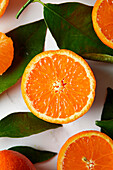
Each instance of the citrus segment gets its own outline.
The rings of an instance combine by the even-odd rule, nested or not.
[[[74,112],[79,112],[81,109],[82,108],[87,104],[88,97],[83,95],[78,94],[75,90],[75,92],[71,90],[67,89],[65,89],[65,93],[69,100],[69,101],[71,104],[74,110]]]
[[[51,98],[50,102],[46,111],[46,115],[54,118],[58,118],[60,111],[59,107],[60,105],[60,96],[61,95],[57,94],[52,97],[54,98]]]
[[[111,0],[107,0],[108,4],[111,9],[112,11],[113,9],[113,1]]]
[[[0,0],[0,17],[4,14],[7,7],[9,3],[9,0]]]
[[[91,70],[86,61],[76,54],[68,50],[59,50],[55,51],[50,51],[44,52],[36,56],[27,66],[23,75],[22,82],[22,94],[25,101],[29,109],[38,117],[50,122],[59,123],[65,123],[73,121],[87,112],[91,106],[93,102],[95,94],[95,86],[96,84],[94,76]]]
[[[113,1],[111,0],[97,0],[94,6],[92,14],[92,17],[94,29],[97,34],[97,35],[103,43],[112,48],[113,48],[113,30],[112,32],[113,26]]]
[[[94,131],[85,131],[75,135],[68,139],[64,145],[62,147],[59,153],[58,158],[57,164],[58,170],[75,170],[73,169],[84,170],[106,170],[113,169],[113,141],[106,135],[100,132]]]
[[[0,75],[1,75],[9,68],[12,63],[13,58],[14,54],[13,41],[12,42],[11,38],[7,37],[5,34],[0,32]]]

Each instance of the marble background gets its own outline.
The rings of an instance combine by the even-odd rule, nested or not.
[[[95,75],[97,82],[96,95],[95,100],[92,107],[91,108],[85,115],[72,123],[67,124],[60,128],[54,130],[50,130],[42,133],[41,134],[33,135],[29,137],[22,138],[16,139],[18,138],[12,139],[14,138],[0,138],[0,150],[6,149],[12,146],[22,145],[26,146],[30,146],[39,149],[52,151],[59,152],[60,148],[69,137],[81,131],[88,130],[99,130],[99,129],[95,124],[95,120],[100,120],[101,115],[103,106],[105,99],[107,86],[113,88],[113,69],[112,64],[101,63],[97,62],[89,61],[88,62],[92,69]],[[10,2],[6,12],[2,18],[0,20],[0,32],[4,32],[5,33],[20,25],[36,21],[43,18],[43,6],[38,3],[31,4],[22,14],[19,19],[15,19],[16,14],[20,8],[26,1],[27,0],[10,0]],[[8,90],[2,94],[0,96],[0,119],[1,119],[11,113],[21,111],[28,111],[28,110],[23,100],[20,87],[21,79],[15,84],[15,85]],[[34,165],[36,166],[38,170],[56,170],[57,168],[57,156],[55,157],[49,161]],[[54,50],[59,48],[57,46],[49,31],[47,31],[47,34],[45,46],[45,50]],[[66,2],[74,2],[70,0],[64,0],[66,1],[60,0],[44,0],[43,2],[59,3]],[[80,0],[77,2],[82,2],[89,5],[94,5],[95,1],[96,0]]]

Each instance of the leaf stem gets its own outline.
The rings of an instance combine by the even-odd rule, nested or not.
[[[33,0],[33,2],[38,2],[44,6],[45,4],[40,0]]]
[[[23,11],[29,4],[33,2],[33,0],[28,0],[24,5],[19,11],[16,16],[17,20],[18,19],[20,15]]]
[[[28,5],[34,2],[38,2],[44,6],[45,4],[40,0],[28,0],[24,5],[19,11],[16,16],[16,19],[18,19],[20,15]]]
[[[113,64],[113,56],[106,54],[100,54],[96,53],[98,54],[94,53],[86,53],[88,54],[84,53],[86,54],[82,54],[82,57],[85,59],[96,61],[109,63]]]

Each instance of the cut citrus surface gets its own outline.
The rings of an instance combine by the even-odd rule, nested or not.
[[[0,32],[0,75],[1,75],[11,66],[14,55],[13,40],[12,42],[11,38],[7,37],[5,34]]]
[[[22,94],[25,101],[29,109],[33,113],[38,117],[49,122],[56,123],[67,123],[72,121],[78,118],[83,115],[88,111],[92,104],[94,99],[95,93],[95,88],[96,84],[95,79],[93,73],[90,68],[86,61],[76,54],[68,50],[59,50],[55,51],[49,51],[43,52],[34,57],[28,65],[25,70],[22,80]]]
[[[97,35],[102,42],[108,46],[112,48],[113,48],[113,30],[112,32],[113,28],[113,0],[97,0],[94,6],[92,14],[92,17],[94,29]]]
[[[62,147],[59,153],[57,163],[57,170],[113,170],[113,140],[103,133],[96,131],[85,131],[77,134],[68,139],[64,145]]]
[[[7,7],[9,3],[9,0],[0,0],[0,17],[4,14]]]
[[[3,170],[36,170],[36,169],[29,159],[20,153],[15,151],[9,150],[2,150],[4,151],[0,151],[0,169]]]

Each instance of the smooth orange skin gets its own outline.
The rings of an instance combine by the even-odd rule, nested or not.
[[[2,150],[4,151],[0,151],[0,170],[36,170],[36,169],[29,159],[23,155],[15,151],[7,150]]]
[[[5,12],[7,7],[9,3],[9,0],[5,0],[5,1],[2,8],[0,10],[0,17],[2,17]],[[0,0],[0,5],[3,1],[4,0]]]
[[[99,136],[108,141],[109,141],[109,146],[110,144],[113,150],[113,141],[110,137],[105,134],[98,131],[90,130],[88,131],[83,131],[76,134],[69,138],[64,144],[60,150],[59,153],[57,161],[57,170],[62,170],[62,164],[64,157],[66,151],[70,144],[77,140],[78,139],[85,136],[91,136],[92,135]]]
[[[113,42],[107,39],[103,33],[101,32],[101,28],[99,26],[97,22],[97,12],[100,5],[103,1],[104,0],[97,0],[93,8],[92,15],[93,26],[96,33],[99,38],[104,44],[113,49]]]

